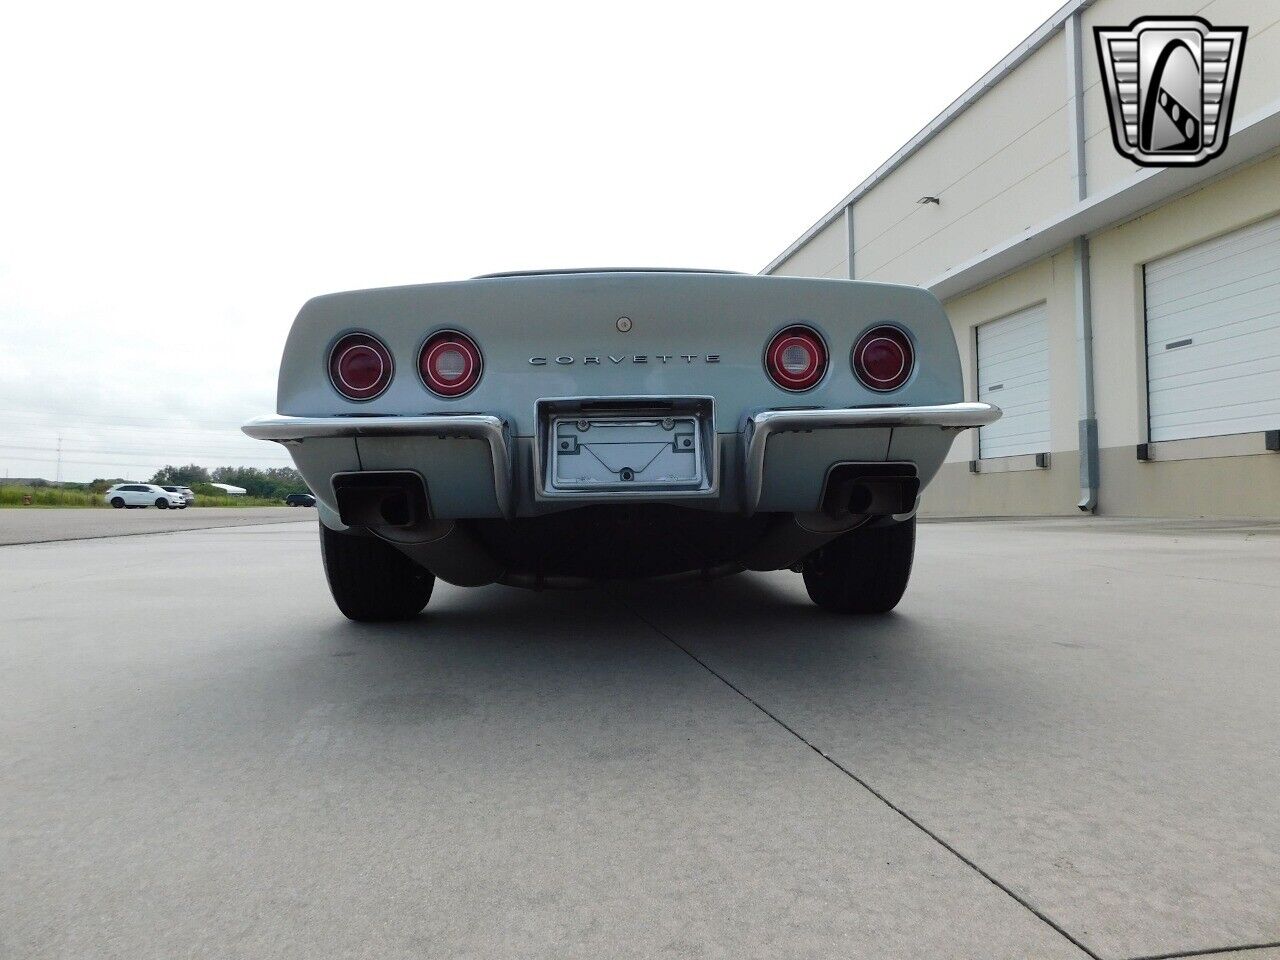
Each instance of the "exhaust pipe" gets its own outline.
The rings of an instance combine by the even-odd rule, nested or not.
[[[425,483],[420,475],[412,471],[380,471],[334,474],[332,481],[341,522],[348,527],[383,528],[410,528],[431,519]]]
[[[851,515],[880,516],[903,514],[913,511],[920,491],[920,481],[913,463],[845,463],[834,465],[828,473],[822,500],[822,511],[831,516]]]

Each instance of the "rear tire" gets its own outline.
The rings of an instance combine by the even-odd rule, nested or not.
[[[335,602],[345,617],[358,622],[378,622],[410,619],[420,613],[430,599],[435,581],[434,575],[385,542],[371,536],[362,536],[329,530],[322,522],[320,526],[322,555],[327,580]]]
[[[120,509],[125,507],[125,501],[119,497],[114,497],[110,502],[111,506],[116,509]]]
[[[804,583],[811,600],[823,609],[844,614],[876,614],[889,612],[897,605],[904,593],[910,578],[914,553],[916,519],[912,518],[904,522],[845,533],[810,555],[803,566]]]

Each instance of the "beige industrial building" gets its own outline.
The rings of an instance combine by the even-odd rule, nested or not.
[[[1280,376],[1280,3],[1275,0],[1196,0],[1184,9],[1148,0],[1072,0],[766,267],[766,274],[847,278],[925,286],[944,302],[960,348],[967,398],[993,401],[1006,411],[1000,423],[961,435],[925,499],[924,515],[1064,515],[1086,510],[1124,516],[1280,516],[1280,450]],[[1093,27],[1125,27],[1140,16],[1194,14],[1214,25],[1248,27],[1229,142],[1224,154],[1198,167],[1140,167],[1114,145]]]

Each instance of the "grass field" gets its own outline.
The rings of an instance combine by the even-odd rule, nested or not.
[[[96,508],[111,509],[104,499],[102,494],[79,490],[71,490],[48,487],[12,486],[0,486],[0,508]],[[197,494],[193,507],[235,507],[280,506],[282,501],[244,496],[210,496]],[[23,497],[31,497],[31,504],[24,504]]]

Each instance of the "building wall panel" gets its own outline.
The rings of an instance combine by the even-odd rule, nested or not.
[[[864,279],[920,283],[1006,237],[1063,210],[1072,200],[1068,165],[1067,76],[1064,41],[1060,32],[856,203],[854,209],[856,274]],[[923,196],[937,196],[941,203],[924,205],[916,203]]]
[[[1235,117],[1240,118],[1262,110],[1280,99],[1280,4],[1273,0],[1212,0],[1197,13],[1215,25],[1231,26],[1244,25],[1249,27],[1244,62],[1238,92]]]
[[[843,217],[837,217],[834,221],[818,233],[773,271],[773,275],[844,279],[848,277],[847,240],[847,229]]]

